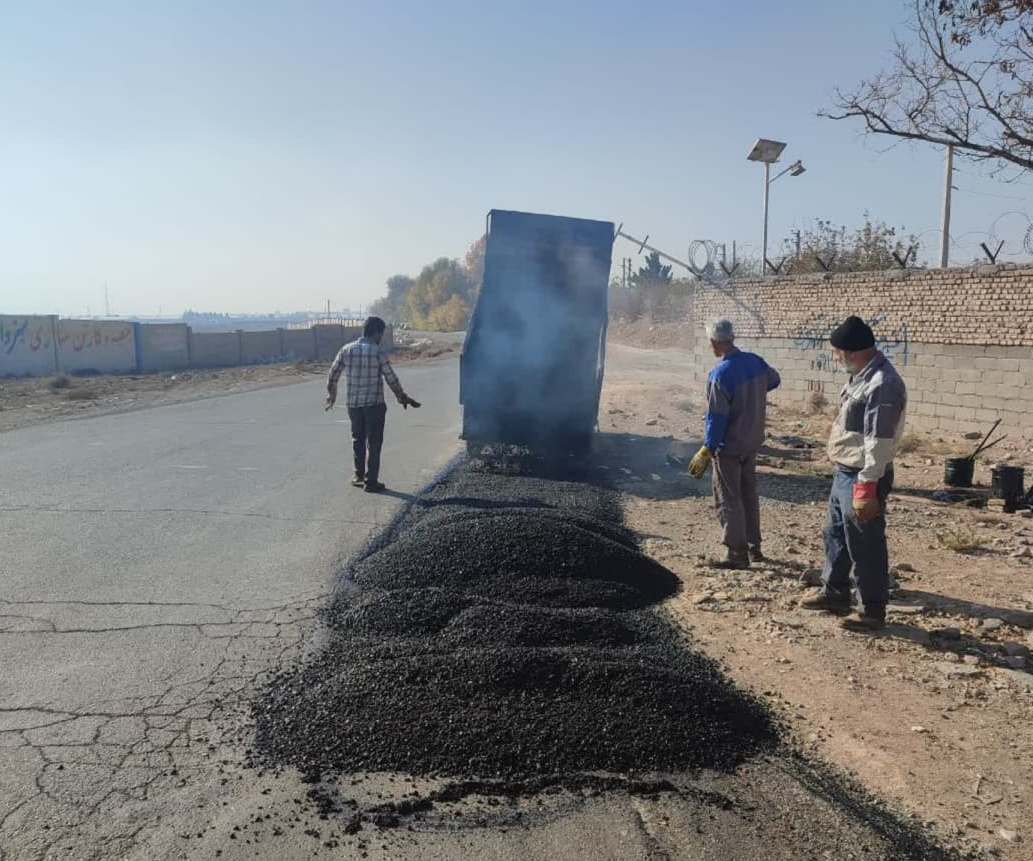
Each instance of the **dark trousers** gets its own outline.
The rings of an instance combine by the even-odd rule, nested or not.
[[[353,446],[355,475],[363,478],[370,482],[377,482],[379,477],[380,462],[386,416],[386,403],[372,406],[348,408]]]
[[[761,543],[759,501],[756,478],[756,453],[739,456],[718,453],[713,460],[713,492],[720,523],[724,529],[723,543],[737,553],[745,552],[748,547],[760,548]]]
[[[834,474],[825,530],[826,560],[822,577],[826,593],[832,598],[850,602],[853,587],[857,589],[865,612],[870,615],[883,616],[888,599],[889,575],[885,506],[893,484],[893,472],[890,468],[878,483],[879,516],[863,525],[855,518],[853,507],[853,491],[857,476],[857,472],[838,468]]]

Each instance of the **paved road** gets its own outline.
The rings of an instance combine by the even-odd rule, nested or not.
[[[497,799],[440,804],[410,830],[381,831],[369,826],[337,848],[344,818],[322,821],[304,801],[308,788],[296,774],[261,774],[243,764],[252,738],[245,712],[262,675],[307,649],[339,563],[356,550],[457,451],[456,361],[400,368],[406,386],[426,405],[420,412],[390,411],[383,477],[397,494],[373,498],[349,487],[347,428],[342,411],[322,413],[320,384],[308,383],[111,416],[52,424],[0,436],[0,859],[122,859],[360,857],[433,861],[467,858],[534,861],[581,857],[608,859],[719,859],[763,856],[771,861],[837,857],[907,857],[878,819],[844,811],[833,787],[794,760],[765,759],[734,775],[673,775],[682,792],[647,796],[574,792],[533,796],[499,804]],[[365,808],[436,783],[403,775],[361,775],[343,788]],[[610,364],[643,357],[615,349]]]
[[[66,857],[109,857],[132,851],[153,825],[155,798],[188,788],[174,771],[183,751],[219,746],[202,722],[214,708],[302,638],[340,563],[391,518],[407,494],[421,488],[458,449],[457,361],[399,368],[404,385],[425,404],[419,411],[390,408],[382,478],[395,493],[376,497],[350,487],[350,451],[345,410],[323,413],[321,384],[313,382],[93,419],[61,422],[0,435],[0,831],[0,858],[42,857],[50,847]]]

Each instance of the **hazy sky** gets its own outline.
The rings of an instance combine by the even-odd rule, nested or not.
[[[849,85],[887,63],[892,31],[906,20],[906,0],[746,2],[730,4],[690,2],[400,2],[60,2],[0,0],[0,312],[102,313],[105,281],[114,312],[254,311],[368,304],[394,272],[413,273],[438,255],[459,256],[482,231],[487,209],[509,208],[612,220],[677,255],[700,238],[760,245],[762,169],[744,157],[758,135],[787,140],[787,159],[803,158],[808,173],[780,180],[772,189],[772,237],[821,217],[854,226],[866,211],[923,235],[925,257],[936,258],[943,154],[931,147],[883,149],[858,137],[858,126],[815,118],[836,84]],[[1017,254],[1029,220],[1025,215],[1033,185],[1003,185],[961,164],[953,225],[958,259],[970,260],[993,227]],[[614,258],[635,253],[620,240]]]

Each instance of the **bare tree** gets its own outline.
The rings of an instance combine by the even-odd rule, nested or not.
[[[1026,169],[1033,169],[1033,0],[914,0],[914,44],[896,39],[893,67],[867,80],[850,92],[837,90],[833,108],[818,114],[836,120],[860,118],[869,134],[954,146],[958,154]]]

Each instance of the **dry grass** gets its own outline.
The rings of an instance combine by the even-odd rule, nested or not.
[[[100,396],[96,392],[89,388],[75,388],[67,391],[65,395],[66,399],[74,401],[91,400],[95,399]]]
[[[962,527],[955,527],[936,533],[937,540],[944,548],[963,555],[973,555],[985,550],[986,544],[981,538],[969,529]]]
[[[904,454],[914,453],[923,450],[928,442],[918,435],[913,433],[905,433],[898,444],[897,453]]]
[[[72,385],[71,379],[65,375],[60,375],[52,379],[48,384],[50,389],[55,391],[63,389],[69,389]]]
[[[808,405],[808,409],[811,414],[820,414],[825,411],[829,404],[827,397],[822,392],[814,391],[809,394],[807,401]]]
[[[693,412],[695,408],[695,405],[693,401],[689,399],[683,399],[675,403],[676,408],[685,412]]]

